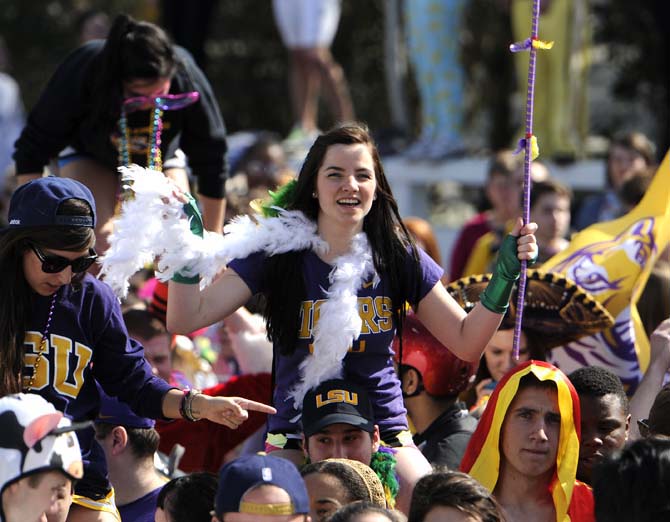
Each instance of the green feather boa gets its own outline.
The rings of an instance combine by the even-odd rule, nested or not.
[[[279,188],[275,191],[269,191],[269,198],[261,203],[260,210],[265,217],[277,217],[279,212],[277,208],[286,209],[294,202],[296,192],[297,180],[294,179]]]

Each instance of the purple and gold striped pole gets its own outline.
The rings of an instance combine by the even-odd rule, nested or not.
[[[541,42],[538,38],[540,0],[533,0],[532,11],[531,37],[522,42],[515,43],[509,46],[511,52],[529,51],[530,55],[529,60],[525,119],[525,135],[519,142],[518,153],[522,148],[525,152],[524,163],[523,220],[524,225],[530,221],[530,193],[532,181],[530,173],[531,169],[531,163],[539,154],[536,138],[533,134],[533,113],[536,67],[536,57],[538,49],[550,49],[554,43]],[[523,318],[524,300],[525,296],[527,261],[522,259],[520,277],[518,282],[517,293],[516,316],[513,341],[513,358],[518,361],[519,357],[521,327]]]

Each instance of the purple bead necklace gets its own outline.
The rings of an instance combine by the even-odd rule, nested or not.
[[[52,298],[46,323],[38,349],[37,356],[33,365],[33,371],[28,383],[24,388],[24,392],[29,392],[33,386],[43,354],[45,350],[51,324],[57,299],[58,292],[55,292]]]

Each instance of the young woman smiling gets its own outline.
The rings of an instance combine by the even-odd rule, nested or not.
[[[179,276],[171,281],[167,317],[169,330],[186,333],[219,320],[236,310],[255,294],[263,293],[267,300],[266,314],[268,331],[274,345],[275,390],[273,401],[279,412],[270,418],[266,449],[300,463],[300,404],[306,391],[324,379],[340,376],[367,388],[384,443],[395,448],[400,485],[399,508],[407,510],[414,482],[432,468],[413,444],[409,431],[399,381],[392,362],[392,341],[403,320],[406,302],[414,307],[417,317],[443,344],[464,360],[477,361],[501,320],[520,269],[520,260],[536,258],[535,225],[517,226],[503,247],[496,277],[480,303],[467,315],[439,283],[443,270],[415,245],[403,223],[375,146],[366,128],[359,124],[343,124],[320,136],[311,147],[295,184],[283,190],[272,206],[280,223],[299,215],[302,225],[292,227],[280,252],[259,246],[255,253],[232,261],[223,275],[202,291],[196,283],[199,279]],[[263,224],[248,232],[263,237]]]

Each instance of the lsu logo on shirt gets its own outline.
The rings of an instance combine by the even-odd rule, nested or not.
[[[54,334],[50,335],[48,340],[41,347],[42,333],[34,331],[28,331],[25,336],[24,343],[25,347],[23,385],[27,388],[33,375],[32,390],[40,390],[49,386],[53,387],[59,394],[75,399],[84,383],[84,372],[93,358],[93,350],[89,347],[72,339]],[[39,355],[40,363],[35,365]]]
[[[350,392],[346,390],[334,389],[328,391],[325,395],[322,393],[316,396],[316,407],[320,408],[329,404],[336,403],[347,403],[355,406],[358,405],[358,394],[354,392]]]
[[[359,315],[362,321],[361,335],[372,334],[391,331],[393,327],[391,298],[384,296],[363,296],[358,298],[358,307]],[[320,308],[326,299],[302,301],[301,310],[301,325],[298,337],[302,339],[310,339],[314,328],[320,317]],[[365,340],[359,338],[348,351],[353,352],[365,352]],[[313,353],[313,345],[310,343],[309,351]]]

